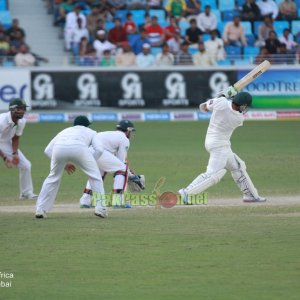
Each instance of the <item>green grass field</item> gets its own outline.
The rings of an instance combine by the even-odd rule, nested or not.
[[[85,210],[80,213],[49,213],[49,219],[36,220],[33,213],[0,213],[0,272],[14,273],[11,288],[0,288],[0,299],[154,299],[299,299],[300,260],[299,256],[300,240],[300,196],[299,205],[261,206],[248,205],[221,207],[202,206],[166,209],[136,208],[129,210],[111,210],[109,219],[94,218],[92,210]],[[137,133],[130,150],[129,160],[136,172],[146,174],[148,193],[160,177],[166,177],[166,182],[162,190],[176,190],[187,184],[206,168],[208,156],[203,147],[207,122],[188,122],[168,123],[159,122],[155,123],[136,123]],[[244,127],[237,130],[232,139],[232,148],[247,164],[248,171],[260,192],[269,198],[273,196],[300,195],[299,177],[300,155],[300,122],[290,121],[286,122],[246,122]],[[35,189],[37,193],[49,171],[49,161],[43,153],[44,148],[52,137],[68,124],[28,124],[20,147],[31,161]],[[17,170],[7,170],[2,163],[0,169],[0,182],[1,186],[0,205],[34,205],[33,201],[19,201]],[[86,178],[79,171],[72,176],[64,175],[56,203],[78,203]],[[208,191],[208,198],[237,198],[241,195],[228,173],[219,184]],[[97,130],[107,130],[114,127],[113,123],[95,123],[92,127]],[[111,177],[106,183],[107,192],[111,187]],[[0,281],[8,281],[0,273]]]

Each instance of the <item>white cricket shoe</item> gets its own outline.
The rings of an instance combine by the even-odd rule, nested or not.
[[[188,200],[188,195],[185,190],[186,189],[180,189],[178,192],[180,195],[183,201],[184,206],[185,205],[189,205]]]
[[[95,215],[102,218],[106,218],[108,216],[108,212],[106,207],[102,207],[98,208],[96,206],[95,211]]]
[[[37,199],[38,195],[37,195],[33,193],[22,193],[20,196],[20,200],[33,200]]]
[[[39,219],[46,218],[47,218],[46,212],[43,210],[37,210],[35,214],[35,217]]]
[[[258,198],[254,198],[253,196],[244,195],[243,200],[243,202],[248,203],[254,203],[265,202],[268,200],[264,197],[258,196]]]

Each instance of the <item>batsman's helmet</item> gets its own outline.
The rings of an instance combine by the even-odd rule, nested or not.
[[[250,107],[252,103],[252,95],[247,92],[241,92],[234,96],[232,102],[239,106],[240,113],[246,111],[247,107]]]
[[[135,130],[136,132],[134,125],[131,121],[127,120],[122,120],[116,125],[116,129],[121,131],[125,133],[128,138],[129,138],[133,137]]]
[[[9,110],[12,111],[17,108],[24,108],[26,111],[27,106],[28,107],[24,100],[20,99],[16,98],[18,99],[13,99],[9,104]]]
[[[86,116],[80,115],[81,116],[77,116],[74,120],[73,126],[74,124],[74,126],[78,125],[88,127],[92,124],[91,123]]]

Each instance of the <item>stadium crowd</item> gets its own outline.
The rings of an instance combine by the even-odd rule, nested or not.
[[[77,65],[88,66],[137,66],[192,65],[205,66],[258,63],[267,58],[274,64],[292,64],[299,63],[300,51],[300,23],[298,16],[298,9],[294,0],[268,0],[187,0],[87,0],[83,1],[67,0],[45,0],[49,11],[54,17],[54,25],[61,29],[65,50],[72,53],[72,62]],[[25,33],[21,29],[11,40],[9,33],[0,35],[0,51],[5,55],[15,56],[18,52],[22,54],[25,47],[16,47],[24,43]],[[9,47],[5,42],[12,44]]]

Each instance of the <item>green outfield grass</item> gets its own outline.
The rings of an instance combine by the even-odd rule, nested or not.
[[[49,213],[49,219],[36,220],[33,213],[0,213],[0,272],[13,273],[14,278],[10,280],[0,278],[4,282],[11,281],[12,288],[0,288],[0,300],[71,299],[179,300],[184,299],[264,300],[299,299],[300,259],[299,255],[300,241],[300,204],[291,206],[246,205],[239,207],[214,207],[204,206],[167,209],[141,208],[126,210],[111,209],[109,219],[96,218],[91,210],[85,210],[80,213]],[[166,182],[162,190],[175,190],[187,184],[206,168],[208,157],[203,145],[208,122],[146,123],[136,123],[137,132],[129,153],[129,160],[136,172],[146,174],[148,193],[160,177],[166,177]],[[255,122],[250,121],[236,131],[232,139],[232,149],[247,162],[247,168],[261,194],[269,197],[281,195],[300,195],[299,175],[300,157],[300,122],[293,121]],[[42,153],[50,139],[67,124],[28,124],[21,142],[21,148],[31,161],[35,191],[39,192],[42,183],[49,171],[49,159]],[[18,170],[7,170],[0,164],[0,205],[33,205],[32,201],[18,201]],[[64,175],[56,203],[78,203],[86,178],[80,171],[71,176]],[[219,184],[208,191],[208,198],[240,198],[240,193],[228,173]],[[91,126],[97,130],[107,130],[114,127],[114,123],[95,123]],[[111,189],[111,176],[106,183],[106,191]]]

